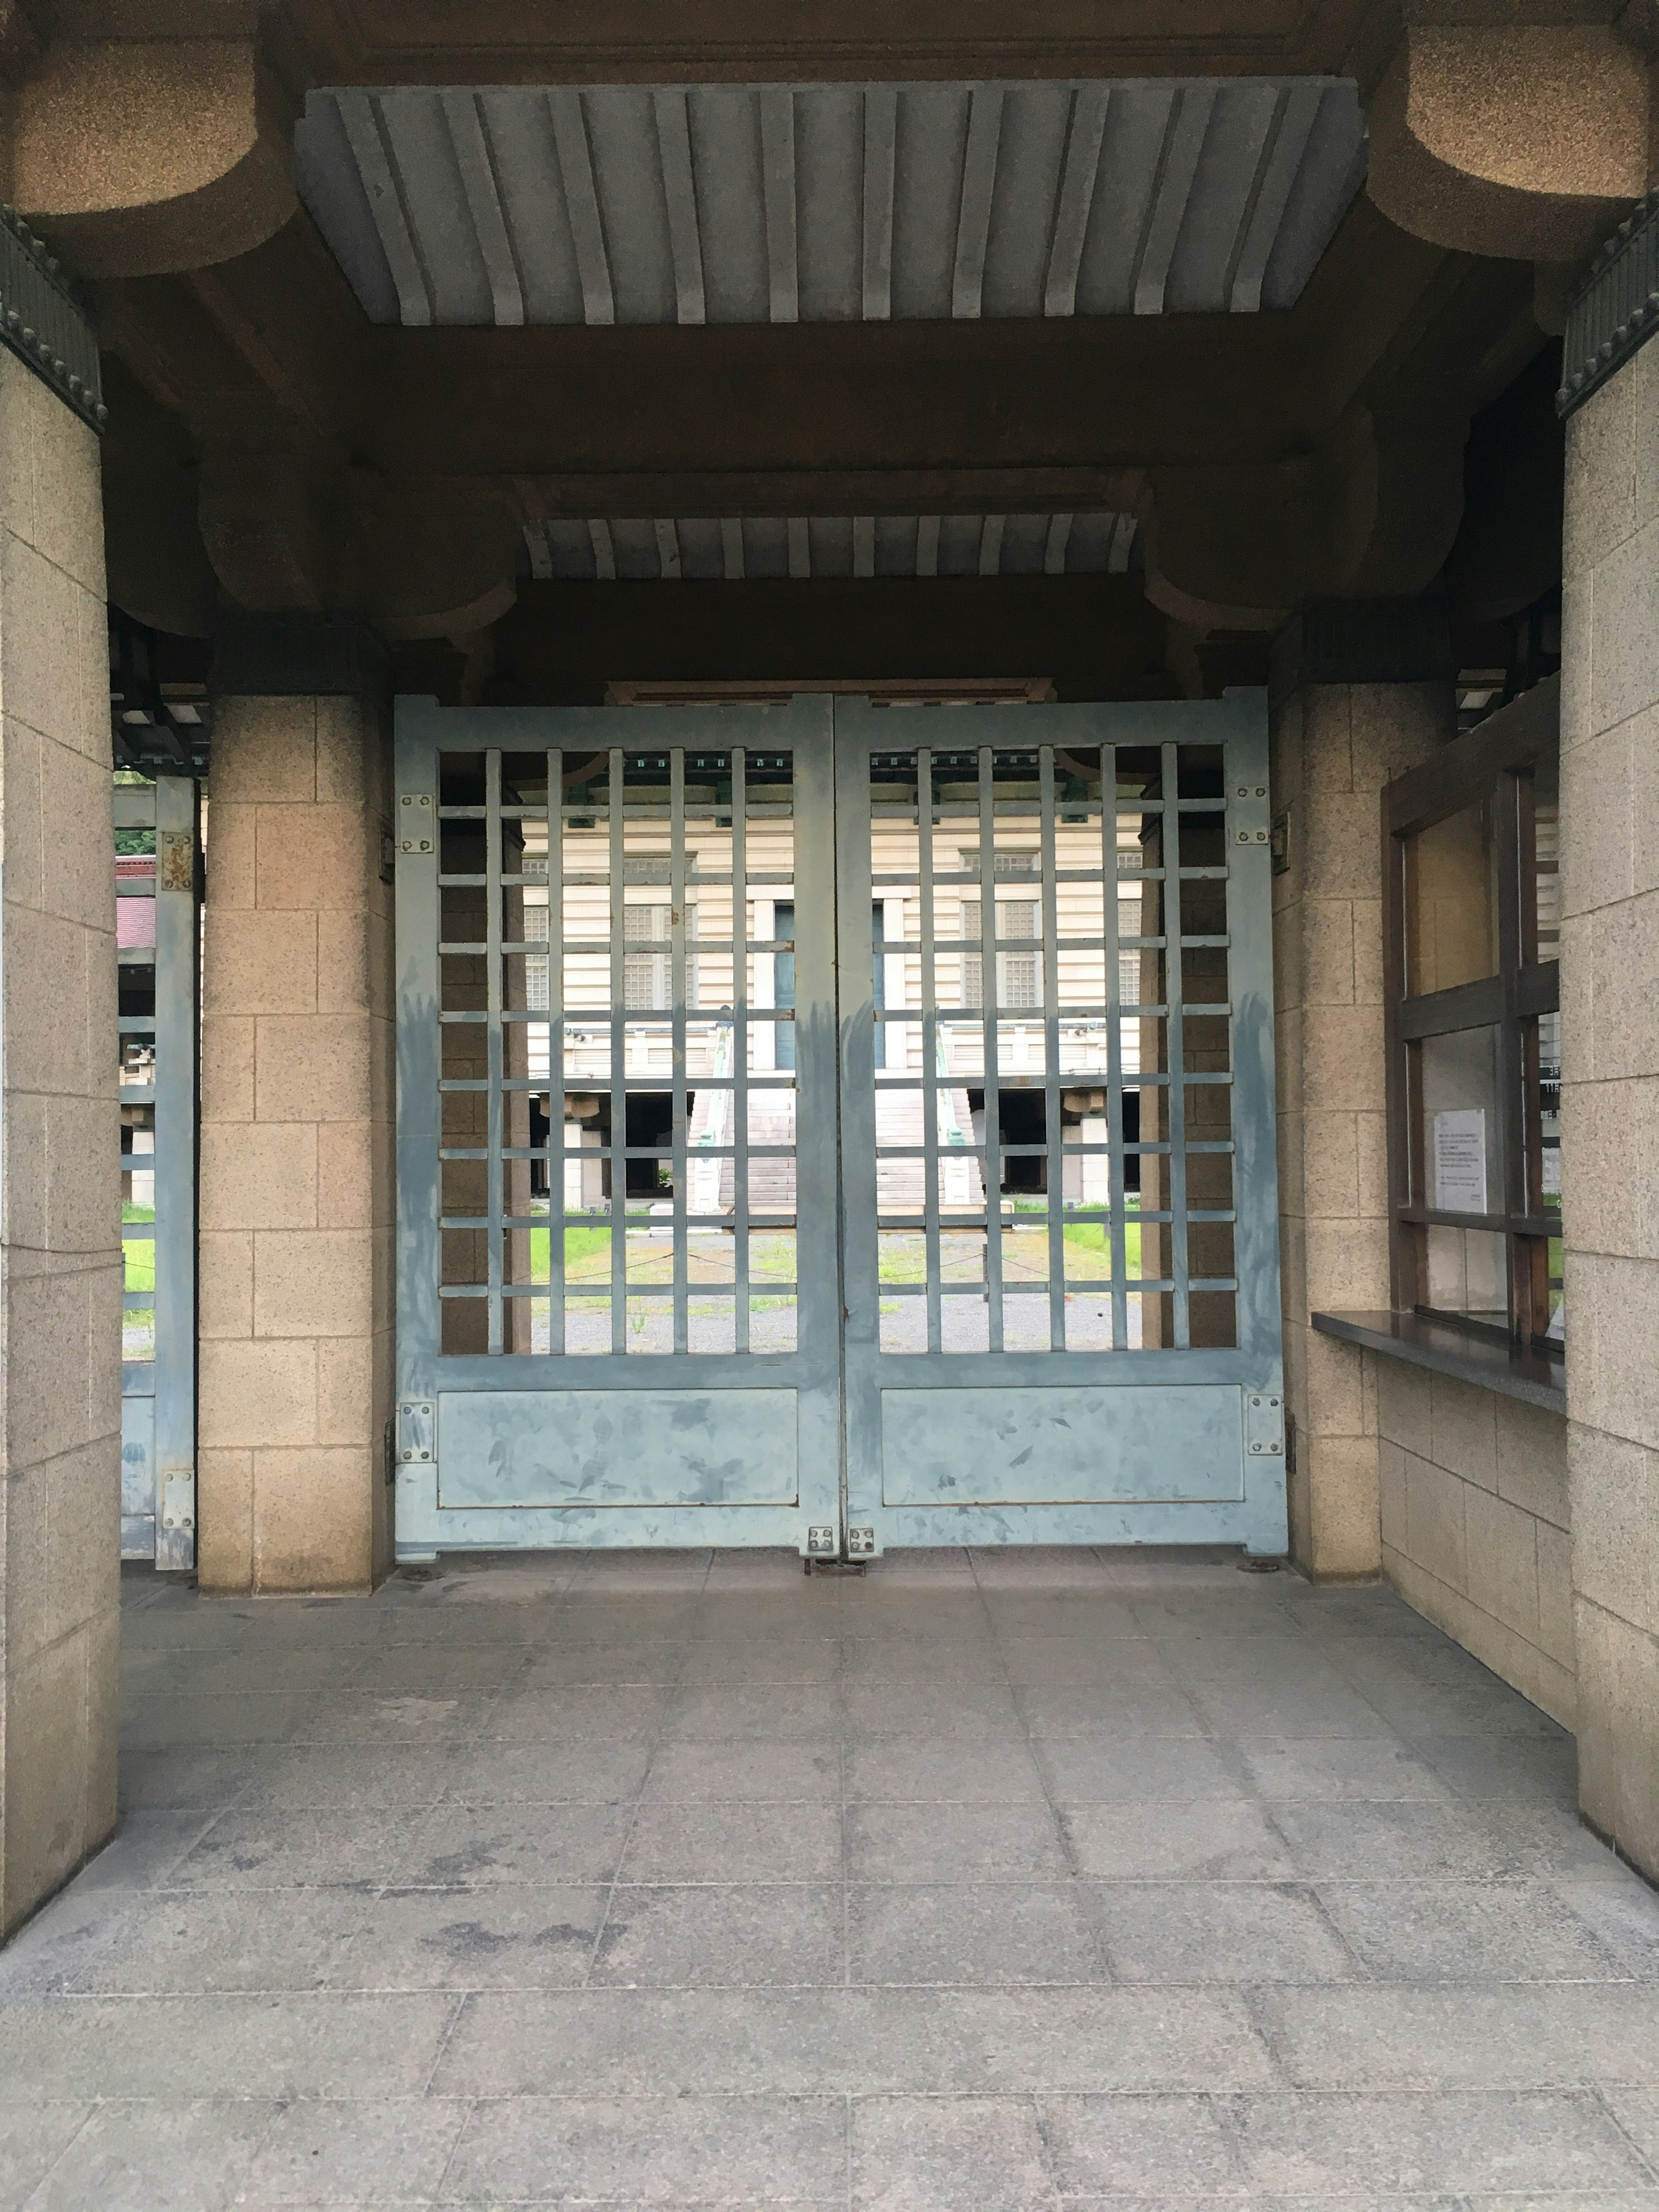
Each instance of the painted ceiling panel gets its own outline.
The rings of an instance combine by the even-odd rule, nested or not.
[[[1130,566],[1135,533],[1133,516],[1112,513],[949,516],[556,519],[526,525],[524,537],[532,575],[574,580],[672,580],[1120,574]]]
[[[1355,86],[1344,79],[1299,78],[993,84],[330,89],[309,94],[295,141],[300,192],[372,320],[409,325],[742,323],[1216,312],[1292,305],[1364,177],[1364,137]]]

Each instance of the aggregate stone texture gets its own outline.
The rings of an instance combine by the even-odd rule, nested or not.
[[[721,1553],[450,1559],[362,1599],[217,1601],[139,1569],[125,1579],[123,1815],[115,1841],[0,1954],[0,2206],[38,2212],[559,2206],[616,2212],[1659,2212],[1659,1899],[1578,1823],[1572,1740],[1384,1589],[1315,1589],[1289,1574],[1245,1577],[1222,1554],[1079,1552],[896,1554],[860,1576],[805,1577],[792,1557]]]

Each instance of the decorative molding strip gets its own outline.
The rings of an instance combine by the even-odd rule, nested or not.
[[[1642,200],[1598,252],[1571,305],[1564,343],[1563,383],[1556,396],[1557,414],[1565,419],[1628,361],[1659,327],[1659,191]]]
[[[1275,636],[1270,650],[1269,691],[1275,703],[1309,684],[1417,683],[1450,678],[1454,664],[1444,605],[1425,599],[1320,599],[1305,603]]]
[[[109,412],[102,401],[97,336],[89,318],[70,289],[58,261],[10,206],[0,203],[0,340],[83,420],[101,432]]]

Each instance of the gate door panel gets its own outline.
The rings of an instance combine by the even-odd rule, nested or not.
[[[830,706],[546,711],[448,709],[408,698],[398,703],[398,1550],[404,1558],[459,1547],[767,1545],[840,1548],[840,1321],[836,1235],[833,787]]]
[[[914,1544],[1214,1541],[1275,1553],[1285,1547],[1272,1025],[1270,887],[1265,697],[1237,692],[1223,702],[1095,707],[967,708],[927,715],[838,701],[836,715],[848,1540],[854,1553]]]

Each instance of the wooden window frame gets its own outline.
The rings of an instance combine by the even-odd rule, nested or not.
[[[1529,1211],[1528,1194],[1542,1188],[1540,1123],[1528,1103],[1538,1096],[1537,1018],[1560,1011],[1559,960],[1538,960],[1534,773],[1540,761],[1559,759],[1559,680],[1552,677],[1383,789],[1382,845],[1386,1086],[1391,1270],[1395,1306],[1490,1340],[1496,1334],[1526,1349],[1560,1354],[1560,1341],[1549,1340],[1548,1243],[1561,1236],[1560,1215]],[[1442,1212],[1413,1196],[1413,1136],[1421,1120],[1413,1045],[1427,1037],[1487,1028],[1498,1032],[1502,1208],[1480,1216]],[[1415,997],[1408,994],[1411,838],[1483,799],[1492,805],[1497,884],[1498,972],[1490,977]],[[1495,1231],[1505,1238],[1508,1328],[1429,1306],[1421,1274],[1422,1231],[1437,1225]]]

